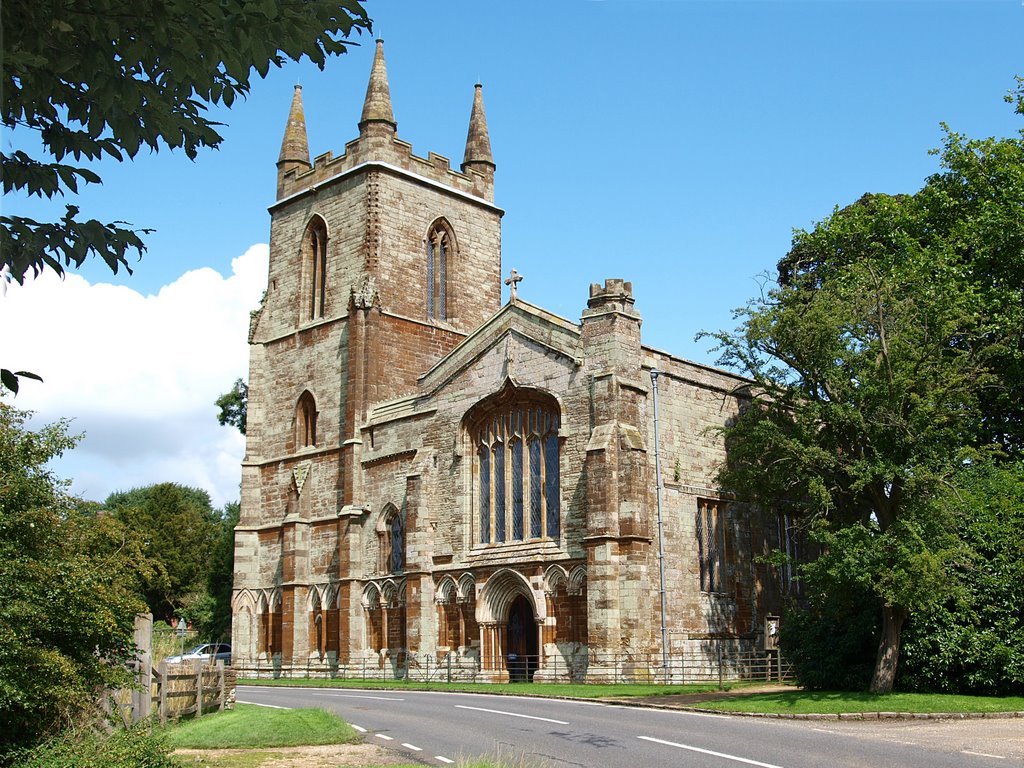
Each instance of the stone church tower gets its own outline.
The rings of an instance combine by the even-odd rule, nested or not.
[[[699,659],[717,652],[708,639],[726,640],[733,651],[758,647],[763,617],[778,604],[779,578],[749,557],[779,544],[787,535],[774,519],[721,498],[711,479],[725,449],[708,431],[737,412],[741,379],[643,346],[632,286],[621,279],[593,285],[579,324],[518,299],[513,274],[511,300],[501,307],[501,216],[494,202],[495,173],[480,84],[475,87],[463,162],[457,171],[439,154],[417,157],[396,132],[382,42],[378,39],[358,131],[342,155],[310,158],[300,86],[296,86],[277,164],[277,198],[271,207],[270,270],[265,298],[251,319],[248,432],[242,479],[242,516],[236,531],[233,640],[235,665],[249,673],[398,674],[440,663],[481,679],[616,679],[660,654],[658,560],[651,369],[661,371],[666,563],[671,651]]]

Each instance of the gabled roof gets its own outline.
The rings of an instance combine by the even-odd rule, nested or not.
[[[431,368],[419,377],[420,394],[428,397],[475,363],[486,353],[499,345],[510,336],[516,336],[540,346],[579,365],[581,361],[580,325],[517,298],[503,306],[500,310],[468,336]]]

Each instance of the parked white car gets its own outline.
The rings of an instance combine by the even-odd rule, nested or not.
[[[222,643],[207,643],[196,646],[186,653],[165,658],[168,663],[179,663],[184,661],[201,660],[206,661],[219,660],[223,660],[226,666],[231,664],[231,645]]]

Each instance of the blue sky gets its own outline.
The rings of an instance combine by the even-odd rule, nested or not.
[[[867,192],[914,192],[939,166],[928,150],[942,144],[941,121],[970,136],[1012,135],[1024,124],[1001,99],[1024,69],[1024,5],[1018,0],[959,2],[702,2],[621,0],[495,3],[370,0],[366,5],[385,46],[397,132],[423,157],[429,150],[461,162],[474,82],[482,80],[496,170],[496,201],[504,210],[503,267],[525,274],[521,296],[575,321],[585,305],[588,284],[613,276],[632,280],[646,343],[694,360],[714,362],[706,342],[694,342],[697,330],[732,327],[731,311],[760,290],[759,278],[787,251],[794,228],[805,228]],[[330,61],[323,73],[307,62],[275,71],[232,110],[212,113],[225,124],[223,147],[191,161],[176,152],[143,155],[132,164],[101,164],[104,185],[78,197],[85,214],[157,229],[133,275],[112,276],[101,263],[82,269],[83,283],[13,288],[0,303],[0,326],[7,330],[3,364],[42,370],[47,384],[26,386],[17,403],[47,418],[76,417],[87,438],[58,468],[87,496],[164,479],[205,486],[219,503],[236,496],[242,442],[215,424],[211,398],[246,373],[245,319],[260,293],[277,157],[293,84],[301,82],[312,153],[340,152],[354,136],[372,56],[370,35],[347,55]],[[9,197],[4,211],[38,212],[40,205]],[[114,297],[92,302],[102,283],[124,286]],[[12,340],[11,329],[36,328],[31,344]],[[27,139],[6,134],[5,151]]]

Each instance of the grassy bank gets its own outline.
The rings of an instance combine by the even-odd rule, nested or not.
[[[273,709],[251,705],[239,704],[232,710],[182,722],[166,728],[167,741],[176,749],[217,749],[282,747],[353,743],[361,740],[361,735],[337,716],[319,709],[299,709],[293,710]]]
[[[878,695],[865,692],[823,692],[794,690],[785,692],[753,693],[735,698],[719,699],[696,705],[726,711],[768,713],[811,714],[865,713],[870,712],[946,713],[976,713],[1024,711],[1024,697],[992,697],[937,694],[897,693]]]

